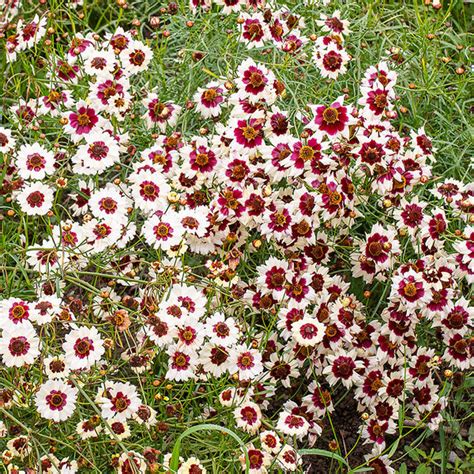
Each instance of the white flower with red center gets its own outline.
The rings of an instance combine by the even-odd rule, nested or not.
[[[261,425],[262,421],[262,414],[260,408],[255,402],[247,401],[242,405],[236,408],[233,413],[237,426],[246,432],[251,434],[255,434],[259,429]]]
[[[170,250],[171,247],[179,245],[183,237],[183,229],[179,224],[178,216],[176,212],[169,210],[166,214],[160,213],[162,215],[155,214],[148,218],[145,222],[142,228],[142,233],[147,243],[155,249]]]
[[[87,104],[85,101],[81,100],[76,103],[75,110],[66,113],[65,116],[67,123],[64,127],[65,132],[69,134],[74,141],[77,142],[83,137],[90,135],[92,131],[98,131],[100,128],[103,122],[95,109]]]
[[[236,84],[239,91],[238,96],[248,98],[251,103],[255,103],[262,100],[267,100],[267,102],[272,102],[275,100],[271,100],[275,93],[273,88],[273,84],[276,79],[273,73],[270,71],[263,65],[255,63],[250,57],[240,64],[237,70],[237,75]]]
[[[0,325],[2,328],[11,327],[12,329],[17,328],[19,331],[23,323],[28,323],[35,320],[36,312],[35,304],[23,300],[19,298],[12,297],[7,299],[0,301]]]
[[[229,125],[230,135],[233,139],[231,146],[234,149],[243,152],[255,151],[263,145],[263,129],[264,119],[259,118],[237,119],[230,120]]]
[[[397,79],[397,73],[390,70],[387,63],[382,61],[375,66],[371,66],[365,71],[364,77],[361,84],[363,88],[369,89],[376,88],[380,86],[384,88],[389,90],[393,89],[396,83]]]
[[[182,108],[178,105],[172,102],[162,102],[156,93],[149,93],[147,97],[142,101],[147,110],[144,117],[149,128],[158,127],[161,132],[164,133],[167,126],[171,127],[175,126]]]
[[[258,13],[255,13],[251,15],[247,13],[243,13],[240,18],[244,21],[240,24],[241,34],[239,40],[247,45],[249,49],[263,46],[265,41],[270,38],[267,25],[262,14]]]
[[[429,248],[433,246],[437,248],[441,245],[443,235],[447,232],[448,228],[448,221],[445,214],[444,209],[436,208],[432,210],[431,216],[426,216],[426,224],[421,230],[421,236],[426,238],[426,246]]]
[[[70,370],[69,366],[66,363],[64,356],[61,355],[57,356],[52,356],[50,355],[44,359],[43,364],[45,373],[49,379],[63,379],[69,376]]]
[[[293,209],[288,205],[277,203],[270,208],[264,211],[263,218],[262,232],[267,235],[271,235],[274,240],[285,242],[286,241],[290,241],[291,231],[291,225],[293,221],[292,213]]]
[[[290,413],[285,410],[280,413],[276,427],[277,430],[282,433],[289,436],[295,437],[301,441],[308,433],[310,426],[308,421],[304,417]]]
[[[335,10],[330,16],[325,14],[320,14],[320,20],[316,20],[316,24],[321,27],[322,31],[332,33],[343,36],[350,33],[349,26],[349,21],[341,19],[341,15],[339,10]]]
[[[206,474],[207,470],[206,469],[198,458],[194,457],[190,457],[185,461],[181,464],[177,471],[177,474]]]
[[[237,372],[240,380],[250,380],[254,379],[263,371],[262,356],[258,350],[245,347],[244,345],[237,348],[233,354],[231,366],[233,371]]]
[[[444,339],[447,346],[442,358],[444,360],[453,366],[458,368],[461,370],[470,370],[474,365],[474,345],[473,338],[459,333],[452,335],[447,334]]]
[[[396,426],[393,420],[384,421],[374,417],[369,419],[362,433],[362,437],[365,439],[365,443],[373,443],[374,447],[374,451],[380,453],[384,450],[386,442],[385,439],[386,434],[394,434]]]
[[[134,451],[128,451],[122,453],[118,459],[118,463],[117,474],[128,474],[130,473],[143,474],[147,471],[147,464],[146,460],[143,455],[138,453]],[[199,472],[195,473],[199,474]]]
[[[421,274],[416,272],[412,268],[406,272],[399,274],[392,279],[392,283],[390,299],[391,301],[398,302],[403,306],[409,309],[423,308],[421,307],[428,302],[430,295],[428,291],[428,287]]]
[[[45,184],[39,181],[36,181],[24,186],[16,195],[16,199],[20,206],[22,211],[31,216],[38,215],[40,216],[45,215],[51,210],[53,204],[54,192],[52,188]]]
[[[301,307],[305,308],[313,301],[315,294],[313,289],[310,285],[311,283],[310,274],[301,274],[299,275],[295,275],[289,282],[286,287],[285,292],[286,296],[290,298],[290,304],[296,307]]]
[[[54,173],[54,166],[55,162],[54,157],[54,153],[48,150],[38,143],[34,143],[31,145],[22,145],[18,151],[15,162],[18,169],[18,174],[25,179],[42,179],[49,175]]]
[[[321,50],[316,44],[313,55],[313,59],[320,72],[321,76],[324,78],[337,79],[339,75],[343,74],[347,72],[347,64],[351,58],[344,49],[335,45],[331,45],[326,49]]]
[[[168,369],[166,375],[166,379],[173,381],[185,381],[195,378],[195,371],[196,365],[199,359],[196,353],[185,348],[178,347],[177,345],[173,345],[168,348],[168,353],[169,357],[168,362]]]
[[[206,119],[219,116],[223,105],[225,105],[225,98],[226,90],[219,81],[212,81],[203,88],[198,88],[193,97],[195,104],[196,111],[200,113],[202,117]]]
[[[194,173],[211,174],[215,171],[219,156],[219,153],[216,154],[217,150],[215,152],[209,144],[207,139],[202,137],[197,137],[192,140],[192,146],[184,146],[180,151],[180,153],[183,158],[189,165],[189,166]]]
[[[396,231],[390,228],[386,229],[379,224],[374,224],[370,233],[361,247],[361,255],[374,263],[377,271],[386,269],[391,267],[392,265],[393,256],[399,254],[400,250],[400,245],[396,237]]]
[[[119,113],[126,111],[129,105],[131,97],[129,90],[130,84],[126,76],[123,76],[118,79],[111,78],[111,79],[102,78],[91,86],[88,98],[97,111],[103,111],[116,116],[119,120],[123,120]]]
[[[302,457],[298,453],[291,445],[285,444],[282,449],[278,453],[278,457],[277,455],[278,462],[282,467],[285,471],[294,472],[302,465]]]
[[[118,27],[116,31],[112,34],[113,33],[106,33],[104,38],[108,39],[110,45],[115,52],[119,53],[125,49],[131,40],[132,40],[133,36],[130,31],[124,31],[123,27]]]
[[[249,467],[248,474],[264,474],[268,473],[267,468],[271,464],[272,460],[271,456],[265,451],[255,448],[252,444],[247,448],[247,452],[249,460]],[[243,453],[239,458],[240,463],[243,471],[246,471],[246,459]]]
[[[207,213],[208,215],[208,209],[204,206],[199,206],[194,209],[190,209],[186,208],[178,212],[180,222],[187,236],[194,236],[198,238],[204,237],[208,231],[209,223]]]
[[[159,210],[164,211],[168,205],[167,197],[171,189],[169,185],[161,173],[149,171],[143,171],[133,178],[133,183],[130,188],[135,206],[142,210],[145,213],[151,213]]]
[[[385,145],[380,138],[376,139],[375,140],[372,135],[367,139],[363,140],[360,146],[356,148],[357,155],[360,162],[363,167],[369,168],[371,174],[375,168],[385,168],[386,152],[384,146]]]
[[[60,109],[67,108],[73,106],[74,102],[69,91],[65,90],[51,89],[48,94],[42,97],[40,101],[39,115],[44,114],[49,114],[53,117],[60,115]]]
[[[214,3],[222,7],[221,12],[226,15],[228,15],[234,12],[238,12],[242,8],[242,4],[241,0],[215,0]]]
[[[94,416],[89,419],[81,421],[76,425],[76,433],[80,436],[81,440],[92,439],[97,438],[99,434],[104,428],[100,425],[100,419],[98,416]]]
[[[274,352],[273,351],[268,361],[263,364],[268,369],[268,373],[272,381],[276,383],[281,383],[285,388],[290,388],[291,384],[291,378],[297,378],[299,373],[297,369],[297,360],[292,360],[285,354],[280,355]]]
[[[284,260],[281,260],[275,257],[270,257],[264,264],[257,267],[256,269],[258,276],[256,283],[264,292],[270,291],[276,299],[279,299],[284,293],[289,280],[290,280],[293,275],[289,268],[288,262]]]
[[[326,360],[328,365],[323,369],[323,373],[326,374],[327,381],[331,386],[336,384],[339,380],[346,388],[350,388],[353,384],[358,385],[363,381],[362,376],[357,371],[364,367],[364,362],[357,359],[357,354],[355,350],[352,350],[343,354],[339,354],[327,355]]]
[[[220,216],[220,220],[224,220],[225,218],[229,220],[235,220],[241,216],[244,210],[243,199],[243,194],[241,190],[233,188],[229,186],[221,191],[217,198],[216,206],[218,209]]]
[[[132,417],[137,412],[141,402],[136,387],[128,382],[106,382],[104,387],[100,388],[96,401],[100,405],[102,417],[108,420],[119,421],[123,422]]]
[[[47,18],[45,17],[40,18],[38,15],[35,15],[34,19],[26,24],[23,19],[20,19],[17,24],[17,28],[16,28],[19,38],[21,49],[27,49],[31,48],[41,40],[46,34],[46,30]]]
[[[171,316],[161,313],[158,315],[153,315],[148,318],[144,327],[145,333],[149,338],[153,342],[160,348],[165,347],[172,343],[176,335],[176,325]]]
[[[21,326],[21,331],[16,327],[8,325],[4,326],[2,334],[0,338],[0,354],[6,367],[22,367],[33,363],[40,353],[39,349],[40,341],[31,323],[25,321]]]
[[[158,170],[167,175],[172,169],[174,162],[178,158],[178,154],[176,150],[168,150],[165,145],[160,143],[160,141],[149,148],[145,149],[141,154],[141,156],[145,161],[150,163],[151,167],[147,164],[139,163],[135,164],[141,168],[136,168],[136,175],[143,171],[149,171]],[[143,169],[140,167],[143,166]]]
[[[92,193],[88,203],[93,216],[100,220],[118,222],[123,223],[127,221],[127,212],[128,202],[119,189],[112,185],[107,185],[106,187]]]
[[[374,85],[375,89],[368,89],[361,87],[362,96],[357,103],[364,106],[362,114],[364,118],[372,120],[386,116],[393,108],[393,101],[395,97],[393,90],[378,87]]]
[[[60,313],[60,308],[62,303],[62,299],[58,297],[54,294],[44,294],[44,296],[41,296],[33,303],[34,311],[31,316],[32,321],[34,321],[37,325],[41,326],[48,323],[52,321],[55,316]]]
[[[138,40],[130,40],[127,45],[120,53],[120,59],[127,75],[134,75],[147,69],[153,57],[153,53],[150,47]]]
[[[105,351],[103,340],[95,327],[89,327],[83,326],[81,327],[73,326],[73,328],[65,337],[62,347],[65,353],[66,361],[71,370],[86,369],[90,368],[100,361]]]
[[[292,335],[294,340],[300,345],[304,347],[313,347],[322,341],[325,335],[325,328],[324,324],[320,323],[317,319],[308,317],[304,317],[303,319],[297,321],[292,324]]]
[[[322,147],[318,140],[314,138],[310,138],[304,142],[300,141],[296,141],[294,142],[291,155],[282,162],[282,166],[294,167],[299,171],[298,175],[305,170],[310,170],[315,162],[320,161],[322,157],[321,154]]]
[[[418,196],[416,196],[408,201],[404,197],[401,201],[399,206],[394,211],[394,218],[397,220],[397,229],[406,229],[408,233],[412,236],[418,233],[418,231],[426,226],[426,221],[425,210],[427,203],[419,200]]]
[[[117,223],[110,220],[103,221],[101,220],[93,219],[86,222],[83,226],[83,230],[85,238],[89,246],[89,251],[93,253],[101,252],[113,245],[116,244],[121,235],[121,229],[122,223]]]
[[[190,350],[195,351],[202,345],[205,335],[203,330],[205,325],[192,316],[186,316],[176,322],[176,329],[177,345],[180,349],[190,351]]]
[[[205,372],[210,374],[215,377],[219,377],[225,373],[230,369],[231,355],[231,351],[228,347],[221,345],[209,342],[202,347],[199,353],[199,362],[202,366]]]
[[[472,328],[474,316],[474,308],[470,306],[468,301],[463,297],[456,301],[450,300],[441,314],[433,323],[433,327],[442,327],[444,334],[459,334],[464,336]]]
[[[127,422],[117,421],[111,421],[110,425],[109,423],[110,428],[108,428],[106,432],[109,437],[114,440],[118,439],[119,441],[125,439],[130,438],[131,434],[130,428]]]
[[[50,380],[42,384],[35,396],[35,404],[40,415],[43,418],[57,422],[64,421],[72,416],[75,411],[78,389],[61,380]]]
[[[12,134],[11,130],[4,127],[0,127],[0,153],[5,153],[9,151],[14,149],[16,141]]]
[[[106,49],[101,51],[95,50],[88,53],[87,58],[84,62],[84,72],[89,75],[95,76],[99,79],[107,78],[111,78],[112,74],[116,68],[116,58],[114,52],[110,49]]]
[[[410,135],[412,140],[412,145],[414,149],[415,153],[430,156],[438,150],[433,146],[431,139],[427,136],[425,132],[424,127],[422,127],[416,132],[412,131]]]
[[[343,97],[341,97],[328,106],[324,105],[309,105],[313,112],[313,119],[307,126],[318,132],[320,136],[324,136],[324,134],[334,137],[341,135],[347,137],[349,133],[349,126],[351,122],[349,114],[348,108],[343,105]]]
[[[420,348],[417,353],[413,355],[409,362],[408,373],[413,381],[423,381],[427,379],[431,374],[435,364],[434,358],[435,354],[435,349]]]
[[[275,431],[269,430],[264,430],[259,435],[261,445],[264,450],[272,454],[275,454],[279,452],[281,448],[281,443],[279,435]]]
[[[101,174],[115,163],[120,162],[120,147],[117,141],[109,133],[99,131],[92,133],[86,137],[86,143],[79,146],[75,155],[72,157],[73,169],[77,174],[92,175]]]
[[[240,332],[233,318],[226,318],[223,313],[218,312],[206,319],[205,328],[205,332],[210,342],[228,347],[232,346],[237,342]]]

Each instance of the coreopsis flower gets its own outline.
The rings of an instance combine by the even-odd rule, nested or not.
[[[81,421],[76,425],[76,432],[82,440],[97,438],[99,434],[104,428],[100,425],[100,418],[96,415],[89,419]]]
[[[24,186],[16,195],[16,199],[19,204],[22,211],[31,216],[42,216],[47,214],[51,209],[54,197],[54,192],[51,187],[39,181],[36,181]]]
[[[74,327],[65,337],[62,347],[65,353],[66,361],[67,365],[73,370],[90,368],[99,361],[105,352],[103,341],[95,327],[77,326]]]
[[[67,378],[70,372],[70,368],[67,364],[64,356],[62,355],[54,356],[50,355],[44,359],[43,364],[45,373],[49,379],[62,379]]]
[[[316,319],[308,317],[304,317],[303,319],[297,321],[292,324],[292,335],[295,341],[300,345],[306,347],[313,347],[322,341],[324,337],[325,333],[325,326]]]
[[[262,359],[261,353],[255,349],[250,349],[245,346],[240,346],[235,348],[232,357],[231,367],[233,367],[238,374],[241,380],[251,380],[256,378],[263,370]]]
[[[117,243],[121,235],[121,228],[122,224],[121,222],[117,223],[109,220],[107,220],[108,223],[102,220],[93,219],[86,222],[83,226],[83,230],[86,242],[89,246],[88,251],[92,253],[98,253]]]
[[[61,380],[49,380],[42,385],[35,396],[35,403],[41,417],[57,422],[64,421],[72,416],[75,410],[78,391],[78,389]]]
[[[316,23],[323,31],[343,36],[350,32],[349,28],[349,21],[345,20],[341,18],[341,14],[339,10],[335,10],[331,15],[321,14],[320,16],[320,20],[317,20]]]
[[[222,108],[225,104],[225,98],[226,90],[219,81],[211,81],[203,88],[198,88],[192,99],[196,105],[195,110],[200,113],[202,117],[206,119],[219,116],[221,112]]]
[[[179,224],[178,216],[176,212],[172,211],[167,211],[166,214],[158,215],[156,213],[147,219],[143,225],[142,232],[147,243],[151,246],[156,249],[168,250],[181,242],[183,235],[183,229]]]
[[[266,451],[272,454],[276,454],[280,451],[282,444],[279,435],[275,431],[269,430],[261,431],[259,435],[261,447]]]
[[[347,137],[349,133],[349,125],[351,121],[349,116],[349,112],[347,107],[343,105],[343,97],[341,97],[328,106],[324,105],[311,105],[310,107],[313,113],[313,119],[308,123],[308,127],[316,131],[320,136],[324,136],[326,134],[332,137],[339,136]]]
[[[19,44],[21,49],[27,49],[31,48],[41,40],[45,36],[46,32],[46,27],[47,20],[45,16],[41,18],[36,14],[32,21],[27,23],[22,19],[19,20],[17,24],[17,33],[19,36]]]
[[[88,202],[89,208],[95,218],[106,221],[111,220],[117,223],[122,223],[127,221],[127,206],[128,202],[124,195],[120,191],[119,189],[112,185],[109,185],[104,188],[98,190],[92,193]]]
[[[198,360],[197,354],[191,350],[178,346],[176,344],[169,346],[168,351],[169,358],[168,361],[168,370],[165,377],[169,380],[182,381],[193,379],[195,378],[195,367]]]
[[[116,68],[116,63],[117,61],[113,50],[109,49],[99,50],[88,51],[87,58],[84,62],[84,72],[97,78],[111,78],[113,73]]]
[[[11,327],[13,330],[15,327],[19,329],[23,323],[30,323],[35,320],[36,312],[35,304],[18,298],[10,298],[0,301],[0,319],[2,328]]]
[[[310,426],[308,422],[304,417],[292,414],[286,411],[282,411],[279,415],[278,421],[276,427],[280,432],[289,436],[293,436],[300,440],[307,435]]]
[[[233,413],[237,426],[247,432],[252,434],[256,433],[259,429],[261,425],[262,419],[262,414],[260,408],[256,403],[248,401],[241,405],[236,408]]]
[[[258,13],[249,14],[244,12],[241,16],[243,21],[241,25],[241,34],[239,40],[245,44],[249,49],[263,46],[265,41],[269,38],[268,27],[262,14]]]
[[[168,126],[173,128],[176,124],[182,107],[172,102],[162,102],[156,93],[149,93],[147,98],[142,101],[147,110],[144,117],[149,128],[157,127],[163,134]]]
[[[15,139],[12,135],[12,131],[9,129],[4,127],[0,127],[0,151],[1,153],[5,153],[9,151],[14,149],[15,147],[16,140]]]
[[[321,50],[317,44],[315,47],[313,54],[313,59],[320,73],[323,78],[337,79],[342,74],[347,73],[347,64],[351,58],[344,49],[335,45],[331,45],[327,48]]]
[[[269,103],[273,102],[272,97],[276,94],[273,88],[273,84],[276,79],[273,73],[263,65],[255,62],[250,57],[241,63],[237,70],[237,77],[236,82],[239,97],[248,99],[252,103],[256,103],[263,100]]]
[[[217,312],[206,319],[205,326],[205,331],[210,342],[228,347],[232,346],[237,342],[240,332],[233,318],[226,318],[223,313]]]
[[[298,453],[295,448],[287,444],[285,444],[282,449],[278,453],[277,458],[279,463],[285,471],[293,472],[297,470],[301,466],[302,462],[302,457]]]
[[[408,270],[407,272],[399,274],[392,279],[392,291],[390,297],[390,301],[398,302],[403,306],[409,309],[421,308],[428,300],[427,284],[423,279],[421,275],[413,270]]]
[[[64,131],[69,134],[74,141],[77,142],[83,137],[90,135],[92,131],[96,132],[100,129],[104,122],[100,118],[97,111],[92,107],[88,105],[85,101],[80,100],[76,104],[73,111],[67,112],[65,115],[67,122],[64,127]]]
[[[141,403],[136,387],[128,382],[106,382],[104,386],[100,388],[96,400],[101,408],[102,417],[108,420],[119,421],[124,421],[136,414]]]
[[[357,359],[356,351],[352,350],[343,355],[337,354],[327,356],[328,366],[323,369],[323,371],[330,385],[334,385],[340,380],[346,388],[350,388],[353,385],[362,382],[362,377],[356,371],[364,366],[363,361]]]
[[[470,338],[458,333],[451,336],[448,335],[445,337],[447,346],[442,358],[453,366],[458,368],[461,370],[467,370],[473,367],[474,363],[474,347],[472,338]]]
[[[181,464],[177,471],[177,474],[206,474],[207,470],[206,469],[198,458],[194,457],[190,457],[185,461]]]
[[[0,354],[6,367],[21,367],[26,365],[33,364],[36,359],[39,355],[40,341],[32,324],[28,322],[24,322],[21,326],[21,334],[15,326],[9,325],[4,326],[0,340]]]
[[[153,57],[153,53],[150,47],[138,40],[131,40],[121,52],[119,56],[125,71],[126,75],[134,75],[147,69]]]

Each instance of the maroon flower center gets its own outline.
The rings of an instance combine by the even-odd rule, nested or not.
[[[34,191],[27,197],[27,201],[30,206],[33,207],[39,207],[44,203],[45,199],[44,194],[39,191]]]
[[[328,124],[333,124],[337,122],[339,118],[339,113],[337,109],[332,107],[327,107],[323,112],[323,120]]]
[[[87,357],[94,348],[92,340],[86,337],[80,339],[78,339],[74,345],[74,349],[77,356],[81,358]]]
[[[66,394],[59,391],[53,390],[53,392],[52,390],[48,396],[47,394],[46,400],[51,410],[61,410],[66,404],[67,399],[67,395]]]
[[[10,339],[9,348],[10,353],[14,356],[18,356],[25,355],[28,351],[30,347],[30,345],[26,338],[22,336],[21,336]]]

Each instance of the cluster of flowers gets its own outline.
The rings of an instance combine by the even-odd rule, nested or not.
[[[314,445],[334,410],[330,387],[340,384],[352,391],[362,416],[361,436],[370,447],[366,462],[378,472],[394,472],[384,452],[387,436],[396,432],[401,403],[412,420],[436,430],[447,400],[439,369],[462,370],[472,368],[472,308],[463,295],[463,284],[474,282],[473,186],[449,179],[429,186],[434,149],[423,129],[403,135],[393,126],[396,76],[385,61],[369,68],[363,76],[358,103],[346,104],[347,96],[291,114],[283,108],[285,86],[268,67],[250,58],[240,63],[233,78],[212,81],[197,90],[185,112],[200,115],[206,127],[196,136],[179,133],[179,120],[186,108],[161,98],[158,89],[137,87],[137,78],[152,65],[153,50],[133,34],[120,29],[105,36],[77,34],[62,57],[50,58],[47,75],[49,88],[42,96],[21,102],[10,110],[13,127],[0,127],[0,151],[6,159],[2,192],[30,221],[48,222],[43,241],[31,242],[27,234],[23,240],[29,268],[36,276],[36,299],[7,298],[0,305],[0,354],[3,366],[24,372],[35,363],[41,370],[36,378],[29,376],[30,398],[9,386],[0,392],[4,411],[34,405],[42,418],[56,422],[73,419],[78,441],[105,436],[117,441],[133,439],[133,426],[156,427],[160,422],[156,409],[145,401],[140,384],[131,382],[163,363],[166,381],[207,383],[221,377],[229,382],[211,411],[232,410],[237,429],[253,440],[248,449],[252,474],[264,473],[270,465],[294,472],[301,464],[297,444]],[[302,20],[281,11],[243,16],[242,40],[255,47],[279,32],[283,51],[290,40],[303,46]],[[321,26],[331,33],[317,41],[314,56],[323,76],[337,78],[349,58],[340,45],[349,25],[336,14],[322,19]],[[142,452],[123,452],[111,461],[119,472],[145,472],[147,466],[170,462],[151,447]],[[13,52],[30,46],[44,34],[45,21],[37,18],[27,25],[18,22]],[[4,463],[29,459],[34,447],[26,433],[10,438],[2,455]],[[81,459],[58,458],[52,453],[41,457],[42,472],[75,472]],[[179,473],[207,471],[195,457],[180,460]],[[429,335],[432,327],[438,336],[437,350],[421,344],[419,330]],[[42,131],[56,131],[54,144]],[[0,423],[0,433],[7,435],[7,421]],[[300,395],[291,399],[295,385]]]

